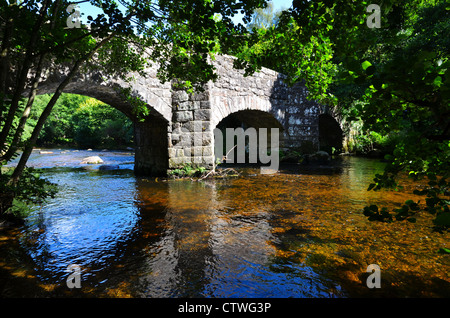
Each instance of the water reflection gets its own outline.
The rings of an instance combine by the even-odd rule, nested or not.
[[[145,248],[148,257],[140,268],[138,283],[140,287],[139,296],[155,297],[279,297],[330,296],[328,289],[312,269],[301,264],[281,264],[272,258],[277,247],[272,243],[283,240],[272,233],[272,220],[275,216],[267,204],[256,204],[250,201],[241,207],[226,194],[231,185],[224,183],[210,182],[172,181],[168,183],[166,208],[163,214],[152,206],[151,192],[156,200],[156,207],[160,207],[161,197],[144,185],[140,194],[146,204],[141,210],[143,225],[142,231],[150,238],[159,238],[149,242]],[[155,234],[155,228],[161,229]]]
[[[133,205],[134,199],[135,185],[129,171],[125,173],[100,173],[89,171],[66,171],[51,173],[49,179],[60,184],[62,188],[57,197],[45,206],[37,210],[27,219],[27,228],[21,240],[24,247],[35,261],[38,269],[38,276],[45,281],[52,283],[64,281],[67,274],[65,270],[69,264],[79,264],[83,269],[83,276],[87,279],[108,264],[110,259],[118,257],[119,245],[127,243],[132,235],[139,218],[137,210]]]
[[[424,233],[408,224],[390,228],[367,222],[360,209],[369,203],[401,204],[405,194],[367,193],[367,186],[374,172],[383,167],[379,162],[348,158],[334,166],[328,166],[313,170],[306,168],[284,171],[275,175],[257,175],[258,169],[247,171],[244,177],[225,180],[191,181],[146,179],[135,178],[131,170],[125,169],[110,171],[59,168],[45,170],[49,179],[60,184],[61,190],[56,198],[31,215],[18,237],[22,248],[32,260],[33,270],[41,289],[35,293],[48,296],[133,297],[336,297],[359,296],[364,291],[362,274],[369,263],[384,262],[384,268],[403,266],[413,259],[424,266],[427,258],[446,264],[447,260],[425,253],[391,260],[384,250],[387,246],[377,244],[384,238],[399,256],[404,254],[400,245],[402,235],[421,238]],[[68,264],[79,264],[82,268],[82,289],[70,291],[65,284]],[[422,274],[439,280],[438,295],[450,290],[449,281],[438,268],[430,267],[430,271]],[[15,290],[16,295],[24,294],[24,290]]]

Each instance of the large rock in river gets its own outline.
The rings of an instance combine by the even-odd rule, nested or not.
[[[96,156],[85,157],[81,162],[81,164],[98,164],[103,163],[103,161],[100,157]]]

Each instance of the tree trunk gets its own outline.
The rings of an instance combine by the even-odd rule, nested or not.
[[[31,112],[32,107],[37,93],[37,90],[41,76],[44,62],[47,53],[39,54],[39,60],[37,65],[35,75],[32,82],[31,87],[30,93],[28,99],[27,104],[23,112],[17,128],[10,146],[4,156],[0,157],[3,160],[7,162],[11,160],[12,156],[14,155],[17,150],[27,121]],[[51,24],[50,30],[53,30],[58,16],[58,11],[61,4],[61,0],[57,0],[55,4],[53,15],[53,20]]]
[[[7,93],[7,74],[9,70],[9,62],[8,55],[10,47],[10,41],[12,34],[13,28],[13,22],[14,22],[12,18],[7,18],[4,29],[2,42],[1,46],[0,61],[0,88],[1,100],[0,109],[3,107],[5,98]],[[11,5],[15,5],[15,1],[11,1]]]
[[[38,63],[36,73],[34,78],[32,86],[26,106],[24,110],[21,118],[10,146],[6,153],[0,158],[7,162],[10,160],[17,150],[27,121],[31,112],[32,107],[35,99],[41,75],[43,66],[43,61],[45,57],[44,55],[41,55],[40,59]]]
[[[25,57],[16,82],[10,108],[9,110],[1,132],[0,133],[0,145],[4,145],[10,132],[15,115],[18,108],[20,99],[25,86],[28,74],[32,64],[33,58],[33,54],[40,35],[39,31],[44,21],[45,13],[49,6],[51,1],[47,0],[42,6],[40,12],[39,17],[33,27],[31,33],[30,40],[28,44]]]
[[[62,93],[64,89],[70,82],[77,72],[83,63],[85,62],[93,56],[97,50],[110,40],[114,36],[114,32],[97,44],[97,45],[91,52],[87,54],[83,57],[76,61],[70,72],[64,80],[59,85],[51,99],[42,113],[33,131],[31,136],[26,145],[18,164],[15,169],[8,184],[16,185],[23,171],[35,144],[38,138],[44,124],[46,120],[50,114],[56,102]]]
[[[0,218],[4,219],[6,212],[12,205],[14,197],[14,193],[10,191],[6,191],[8,192],[4,192],[0,193]]]

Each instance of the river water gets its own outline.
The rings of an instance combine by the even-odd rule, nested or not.
[[[412,185],[401,191],[366,192],[375,172],[382,170],[383,164],[377,160],[351,157],[343,157],[325,166],[286,166],[274,175],[260,175],[258,169],[240,169],[241,176],[224,179],[206,179],[202,181],[138,178],[133,175],[133,154],[129,152],[54,150],[47,154],[33,153],[28,165],[43,169],[42,175],[60,186],[57,196],[41,206],[35,207],[23,226],[17,229],[0,229],[0,297],[284,297],[450,297],[449,255],[437,253],[440,247],[449,247],[448,233],[433,232],[431,218],[427,213],[419,215],[417,223],[396,222],[389,224],[369,221],[362,213],[363,206],[374,204],[394,208],[411,198]],[[368,288],[366,282],[369,275],[366,271],[369,264],[379,265],[381,275],[381,288]],[[79,265],[81,288],[68,289],[67,280],[72,273],[67,269],[70,264]],[[82,158],[98,154],[111,169],[99,169],[99,165],[80,165]]]

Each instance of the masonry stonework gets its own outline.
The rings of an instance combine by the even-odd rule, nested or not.
[[[265,68],[251,76],[244,77],[244,71],[233,68],[233,56],[217,56],[213,63],[219,76],[218,81],[205,83],[203,91],[190,94],[179,88],[175,80],[171,83],[161,83],[156,76],[156,67],[149,67],[146,71],[147,76],[143,77],[136,74],[130,74],[134,80],[127,81],[97,73],[82,74],[66,87],[65,92],[86,95],[96,98],[118,109],[135,122],[135,170],[138,175],[165,175],[167,171],[188,163],[212,169],[214,163],[214,130],[222,121],[230,116],[238,114],[247,118],[250,125],[273,126],[274,121],[281,130],[282,148],[300,148],[306,144],[317,150],[319,139],[319,128],[318,124],[321,107],[316,103],[307,99],[307,90],[303,85],[297,84],[291,87],[286,84],[284,75],[269,69]],[[64,70],[54,69],[41,84],[39,90],[40,94],[52,92],[65,76]],[[122,93],[123,89],[129,90],[132,96],[137,97],[149,107],[149,114],[144,118],[137,118],[133,105],[125,100]],[[273,123],[267,120],[268,116]]]

